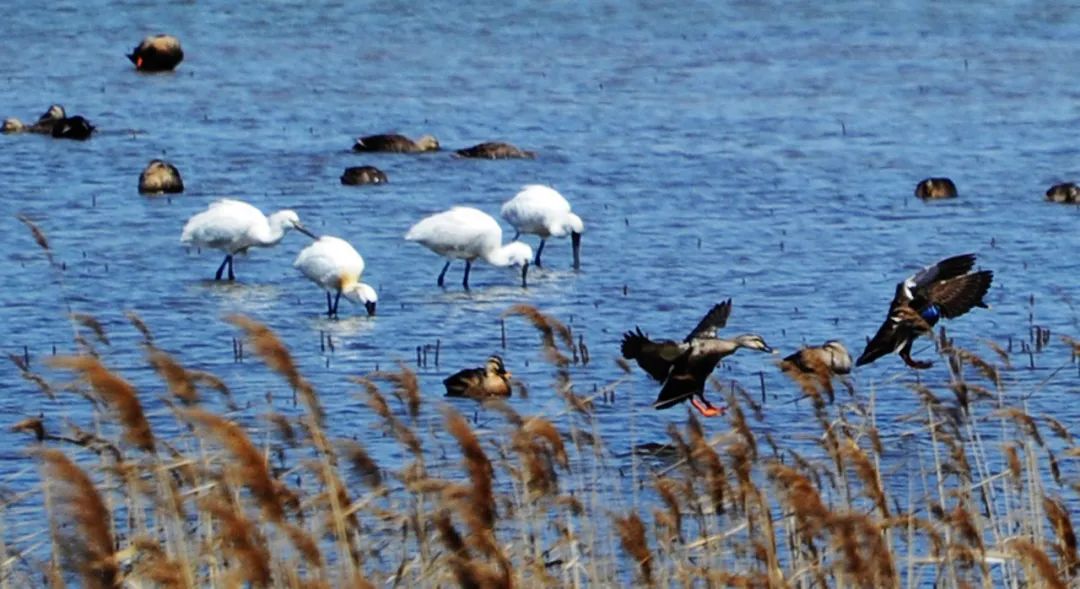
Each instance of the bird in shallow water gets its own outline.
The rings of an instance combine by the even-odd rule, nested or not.
[[[140,175],[138,186],[138,191],[143,194],[182,193],[184,189],[183,181],[178,170],[174,165],[159,159],[152,159]]]
[[[215,274],[215,280],[221,280],[224,271],[228,266],[228,280],[235,280],[233,265],[233,255],[245,253],[251,247],[271,247],[277,244],[289,230],[295,229],[315,239],[315,235],[302,226],[297,214],[291,210],[280,210],[267,217],[257,208],[245,202],[231,199],[221,199],[211,204],[206,210],[191,217],[182,229],[181,244],[223,250],[227,255]]]
[[[572,212],[570,203],[557,191],[545,185],[528,185],[523,187],[517,195],[502,206],[501,216],[514,227],[518,233],[513,239],[517,240],[521,233],[539,235],[541,240],[533,262],[536,267],[541,267],[541,255],[547,238],[571,236],[574,269],[580,269],[580,244],[584,226],[581,218]]]
[[[523,288],[527,286],[528,265],[533,256],[531,247],[517,240],[502,245],[502,229],[493,217],[475,208],[456,206],[446,211],[426,217],[412,226],[405,236],[405,240],[417,242],[438,254],[448,259],[437,279],[438,286],[443,287],[446,273],[453,259],[464,259],[466,263],[463,281],[464,288],[469,289],[468,279],[473,261],[479,259],[498,267],[521,266],[521,279]]]
[[[785,357],[779,364],[780,368],[809,394],[813,394],[820,390],[824,390],[832,401],[834,397],[832,377],[850,374],[852,367],[852,358],[843,344],[837,340],[829,340],[820,346],[807,346]]]
[[[179,41],[175,36],[160,34],[144,38],[136,48],[127,57],[135,66],[138,71],[145,72],[154,72],[171,71],[183,60],[184,54]]]
[[[502,358],[497,355],[491,355],[483,367],[464,369],[444,379],[447,397],[465,397],[477,399],[492,397],[511,397],[510,377],[511,373],[506,370]]]
[[[417,153],[440,150],[440,144],[433,135],[424,135],[414,141],[405,136],[398,134],[379,134],[357,138],[351,151],[358,152]]]
[[[632,359],[654,379],[664,384],[654,405],[655,409],[665,409],[687,400],[705,417],[722,415],[725,411],[714,406],[704,397],[704,387],[708,378],[721,359],[732,354],[741,348],[745,348],[770,353],[774,352],[758,334],[739,335],[732,339],[718,339],[716,332],[725,326],[731,310],[732,302],[728,299],[712,308],[682,342],[667,340],[653,341],[639,329],[625,332],[621,346],[622,356],[628,360]]]
[[[932,333],[932,329],[941,318],[951,319],[961,316],[974,307],[988,308],[983,299],[991,284],[993,275],[992,271],[987,270],[971,272],[976,260],[975,254],[965,254],[945,259],[926,267],[898,284],[886,319],[856,362],[856,366],[862,366],[892,352],[897,352],[909,367],[923,369],[933,366],[931,361],[917,361],[911,358],[911,347],[917,337]]]
[[[301,251],[293,264],[304,276],[326,290],[327,306],[327,316],[331,318],[337,317],[340,298],[344,295],[348,300],[364,305],[369,316],[374,315],[378,298],[375,289],[360,281],[365,267],[364,260],[351,244],[341,238],[323,235]],[[332,299],[331,292],[337,293]]]
[[[51,136],[54,138],[60,138],[78,140],[84,140],[89,139],[96,127],[92,125],[89,121],[80,115],[64,118],[55,122],[51,130]]]
[[[535,152],[522,150],[511,144],[500,142],[486,142],[467,148],[460,149],[455,152],[457,157],[486,159],[534,159],[536,156]]]

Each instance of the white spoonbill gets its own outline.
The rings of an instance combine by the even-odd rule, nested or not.
[[[580,242],[584,227],[581,218],[571,212],[571,205],[561,194],[552,188],[544,185],[525,185],[517,195],[503,205],[500,215],[518,231],[515,240],[521,233],[538,235],[541,239],[534,262],[537,267],[541,267],[541,255],[547,238],[571,236],[574,269],[580,269]]]
[[[328,317],[337,317],[338,304],[342,295],[353,302],[364,305],[369,316],[375,314],[377,299],[376,291],[370,286],[360,281],[365,265],[363,258],[347,241],[334,236],[322,236],[301,251],[293,264],[304,276],[326,290]],[[337,292],[331,300],[331,291]]]
[[[472,262],[479,258],[492,265],[502,267],[517,265],[522,267],[521,275],[523,287],[527,286],[527,276],[528,264],[532,257],[532,250],[527,244],[515,241],[502,246],[502,229],[493,217],[475,208],[458,206],[422,219],[407,232],[404,239],[418,242],[438,254],[449,259],[439,275],[437,283],[441,288],[444,284],[444,277],[453,259],[464,259],[466,263],[463,285],[468,290],[468,280]]]
[[[234,280],[233,255],[247,252],[250,247],[270,247],[276,245],[290,229],[295,229],[315,239],[315,236],[302,226],[296,213],[291,210],[280,210],[267,217],[257,208],[245,202],[231,199],[221,199],[209,205],[206,210],[189,218],[182,231],[180,243],[221,250],[227,253],[215,276],[215,280],[221,280],[224,269],[228,266],[228,280]]]

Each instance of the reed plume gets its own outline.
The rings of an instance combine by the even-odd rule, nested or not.
[[[146,419],[135,389],[132,385],[118,375],[110,371],[95,357],[83,355],[50,358],[49,365],[79,373],[83,379],[87,381],[98,396],[102,400],[115,412],[117,420],[123,427],[125,440],[137,448],[152,454],[155,450],[155,440],[149,424]]]
[[[623,550],[638,563],[641,577],[644,583],[650,587],[655,585],[653,574],[653,567],[652,556],[647,543],[644,524],[637,513],[632,512],[624,517],[615,517],[614,522]]]
[[[534,307],[526,304],[515,304],[502,313],[502,317],[520,315],[530,322],[541,334],[541,344],[546,358],[552,363],[561,367],[568,366],[572,359],[560,350],[556,341],[556,335],[568,349],[572,349],[574,345],[572,334],[569,328],[555,318],[544,314]]]
[[[1067,589],[1067,585],[1061,578],[1049,557],[1030,540],[1018,538],[1008,542],[1008,547],[1021,558],[1027,569],[1029,582],[1034,585],[1034,580],[1039,579],[1046,588],[1053,589]]]
[[[218,532],[215,537],[215,543],[227,557],[227,562],[231,570],[227,577],[231,586],[238,586],[245,582],[257,587],[269,587],[273,580],[270,552],[265,539],[257,526],[230,505],[220,500],[206,500],[201,503],[201,508],[215,518],[219,525]]]
[[[249,490],[266,517],[272,522],[281,522],[284,518],[285,510],[279,485],[271,476],[265,459],[240,426],[233,422],[206,411],[192,408],[179,411],[182,418],[198,426],[216,438],[218,442],[232,454],[235,466],[226,471],[226,475],[232,476]]]
[[[36,452],[44,466],[44,476],[50,483],[53,493],[51,509],[55,533],[61,536],[54,539],[55,549],[59,551],[65,568],[78,575],[85,587],[111,589],[119,585],[121,574],[114,555],[115,545],[111,529],[111,518],[109,510],[88,475],[58,450],[42,449]]]

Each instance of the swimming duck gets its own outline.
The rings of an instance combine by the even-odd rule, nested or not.
[[[993,273],[987,270],[970,273],[976,261],[975,254],[965,254],[948,258],[926,267],[898,284],[886,319],[856,362],[856,367],[868,364],[880,357],[895,351],[911,368],[922,369],[931,367],[933,362],[913,360],[910,355],[913,342],[919,336],[931,333],[934,325],[942,318],[953,319],[966,313],[973,307],[988,308],[983,299],[991,284]]]
[[[1066,183],[1056,184],[1046,191],[1046,199],[1051,202],[1062,203],[1080,203],[1080,187],[1073,183]]]
[[[511,373],[507,371],[500,356],[492,355],[488,359],[483,367],[464,369],[444,379],[447,397],[467,397],[477,399],[492,397],[511,397],[510,377]]]
[[[914,193],[916,197],[925,200],[948,198],[952,198],[957,196],[957,190],[955,185],[952,180],[946,177],[934,177],[924,179],[917,184]]]
[[[4,120],[0,132],[7,134],[21,133],[27,130],[26,126],[17,118],[11,117]]]
[[[381,184],[388,181],[386,174],[374,166],[359,166],[347,168],[340,178],[341,184],[348,185]]]
[[[144,38],[138,46],[134,48],[133,52],[127,56],[139,71],[152,72],[171,71],[181,62],[184,56],[179,40],[171,35],[160,34]]]
[[[852,368],[852,358],[847,350],[839,340],[829,340],[820,346],[807,346],[785,357],[779,364],[781,370],[803,387],[814,390],[822,389],[826,391],[831,399],[833,395],[832,378],[839,375],[846,375],[850,373]]]
[[[150,161],[141,174],[139,180],[138,189],[141,194],[181,193],[185,190],[179,171],[173,164],[157,159]]]
[[[431,135],[424,135],[414,141],[402,135],[396,134],[378,134],[358,138],[352,149],[355,152],[381,152],[404,153],[417,153],[440,150],[440,146],[436,138]]]
[[[653,341],[639,329],[624,334],[621,349],[624,359],[632,359],[654,379],[664,384],[654,405],[655,409],[666,409],[687,399],[703,416],[710,417],[723,414],[724,409],[717,409],[704,397],[704,387],[708,378],[720,360],[741,348],[745,348],[770,353],[774,352],[759,335],[753,334],[740,335],[732,339],[719,339],[716,334],[717,330],[724,327],[731,310],[731,298],[712,307],[699,323],[681,343],[670,340]]]
[[[457,150],[456,155],[460,157],[490,159],[504,159],[521,158],[532,159],[536,157],[535,152],[522,150],[511,144],[500,142],[486,142],[471,147]]]
[[[84,140],[89,139],[91,135],[96,128],[86,119],[79,115],[62,119],[56,122],[52,127],[51,134],[52,138],[61,138],[77,140]]]

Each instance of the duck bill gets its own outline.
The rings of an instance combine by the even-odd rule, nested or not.
[[[294,227],[296,230],[306,235],[314,240],[318,240],[318,237],[309,230],[302,225],[296,224]]]
[[[369,301],[364,304],[367,312],[368,316],[374,316],[376,313],[376,302],[372,301]]]
[[[521,274],[522,288],[527,288],[527,276],[529,264],[527,262],[523,264]]]
[[[573,260],[573,267],[576,271],[580,269],[580,256],[581,234],[574,231],[571,235]]]

